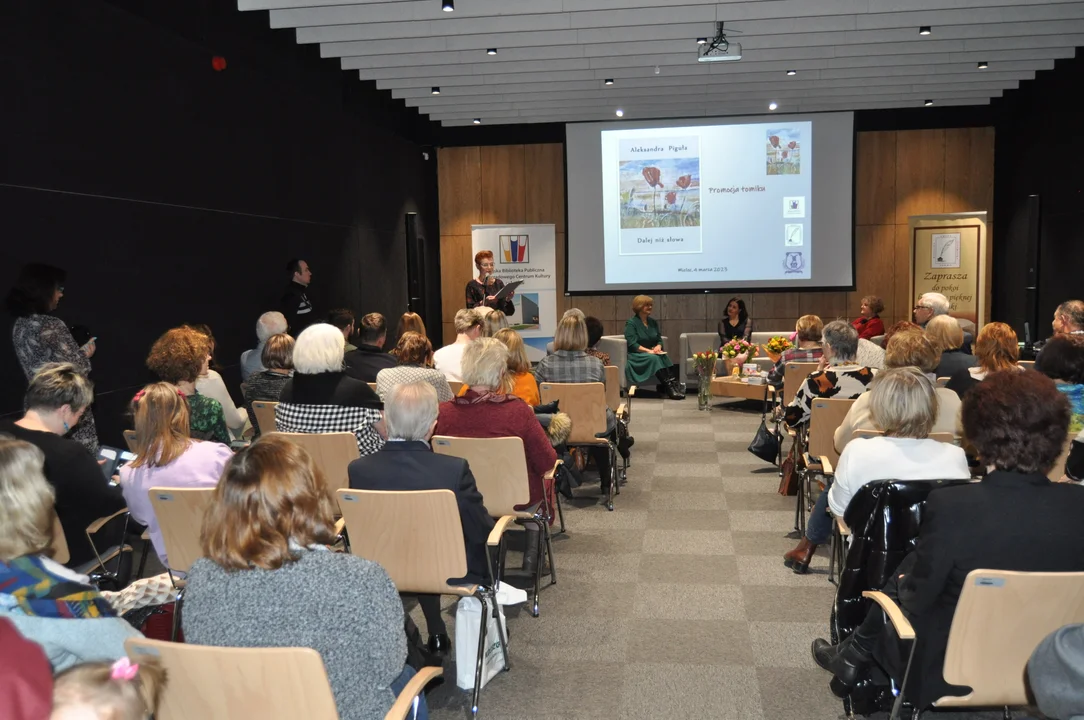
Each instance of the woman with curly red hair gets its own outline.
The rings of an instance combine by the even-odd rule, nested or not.
[[[165,332],[153,345],[146,361],[147,367],[163,381],[177,386],[187,399],[190,412],[190,432],[194,439],[215,441],[228,445],[231,441],[222,406],[217,400],[201,395],[197,392],[195,384],[200,375],[207,372],[211,355],[211,342],[205,335],[189,327],[178,327]]]

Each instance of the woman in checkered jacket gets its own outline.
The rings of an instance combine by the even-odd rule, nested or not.
[[[281,432],[313,433],[350,432],[355,433],[361,455],[368,455],[380,449],[385,442],[378,429],[382,407],[379,397],[366,383],[348,376],[343,371],[345,341],[341,331],[329,324],[320,323],[308,326],[297,338],[293,352],[294,376],[284,385],[275,414],[276,429]]]

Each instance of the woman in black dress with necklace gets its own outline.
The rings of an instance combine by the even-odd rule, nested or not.
[[[478,277],[472,279],[467,283],[465,291],[467,308],[471,309],[481,306],[485,306],[501,311],[507,316],[514,314],[515,307],[512,301],[513,292],[502,302],[494,301],[493,297],[504,287],[503,281],[492,277],[495,266],[493,253],[488,250],[482,250],[475,255],[474,261],[479,273]]]
[[[748,315],[744,301],[736,296],[727,301],[726,316],[719,322],[718,329],[720,340],[720,346],[736,338],[750,340],[752,329],[752,321]]]

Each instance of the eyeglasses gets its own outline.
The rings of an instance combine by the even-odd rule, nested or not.
[[[913,309],[916,310],[923,309],[932,310],[932,307],[923,305],[915,305]]]

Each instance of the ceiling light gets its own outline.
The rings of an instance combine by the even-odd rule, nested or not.
[[[479,118],[474,118],[473,120],[473,124],[481,124],[481,119]]]
[[[487,50],[487,55],[493,56],[497,55],[497,49],[495,48],[490,48],[488,49]]]
[[[792,76],[796,75],[796,70],[790,69],[786,71],[786,75],[788,76]]]
[[[623,117],[624,115],[623,109],[618,108],[615,113],[617,117]]]
[[[435,86],[431,88],[431,94],[435,95],[439,95],[440,93],[440,88]]]
[[[981,61],[977,63],[977,68],[980,69],[987,69],[989,64],[985,61]]]
[[[605,79],[603,83],[607,86],[612,86],[614,83],[614,79],[610,78],[611,79]]]
[[[924,106],[932,106],[934,103],[932,99],[928,99],[924,101]]]
[[[919,29],[919,34],[925,36],[930,35],[932,31],[931,26],[921,26]]]
[[[769,110],[776,110],[778,106],[776,102],[772,101],[774,102],[770,102],[769,107],[768,105]]]
[[[442,10],[445,12],[450,12],[454,11],[454,0],[442,0]]]
[[[698,40],[696,41],[698,45],[702,45],[707,43],[707,38],[705,37],[701,37],[696,39]]]

